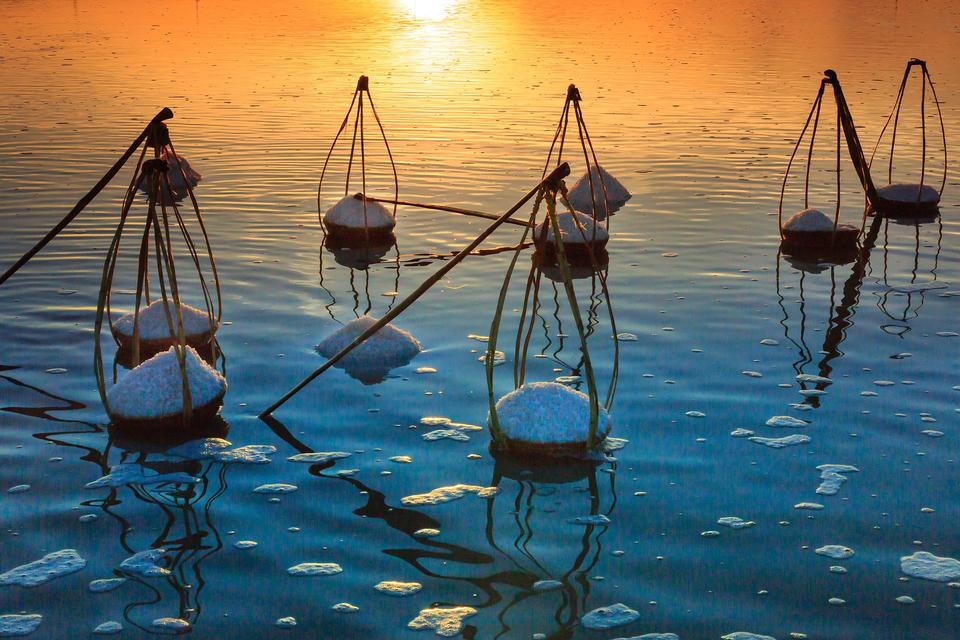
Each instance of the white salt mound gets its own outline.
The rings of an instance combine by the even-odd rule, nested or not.
[[[392,229],[395,225],[395,220],[391,212],[382,203],[366,200],[366,216],[364,212],[364,201],[356,198],[352,195],[347,195],[327,210],[324,216],[324,223],[355,229],[371,228],[380,229]]]
[[[624,185],[603,168],[595,165],[589,168],[593,183],[593,195],[598,215],[604,214],[603,193],[605,187],[607,198],[607,202],[610,207],[623,204],[632,196]],[[590,180],[586,171],[568,193],[568,198],[575,209],[591,211],[591,203]],[[603,181],[601,187],[601,176]]]
[[[174,190],[181,193],[186,191],[186,185],[188,182],[191,188],[197,186],[201,176],[196,170],[194,170],[186,158],[172,153],[165,152],[161,156],[168,162],[169,168],[168,174]],[[181,168],[186,176],[186,182],[180,170]]]
[[[928,552],[920,551],[908,556],[901,557],[901,569],[906,574],[918,578],[941,582],[948,582],[960,580],[960,561],[947,557],[940,557]]]
[[[605,242],[609,237],[606,226],[598,221],[596,226],[591,215],[576,211],[565,211],[557,213],[557,222],[560,229],[561,239],[564,244],[584,244],[592,242]],[[539,242],[544,241],[550,243],[554,242],[554,233],[553,226],[549,219],[545,219],[535,230],[535,240]]]
[[[183,391],[181,374],[175,349],[171,347],[167,351],[157,354],[124,375],[106,394],[112,417],[116,419],[137,420],[159,419],[180,415],[183,410]],[[225,378],[197,355],[196,351],[188,346],[185,350],[186,370],[193,408],[198,408],[214,402],[226,392],[227,386]]]
[[[784,223],[783,229],[787,231],[804,232],[832,232],[834,225],[833,220],[819,210],[810,208],[801,211],[793,215]]]
[[[932,204],[939,202],[940,198],[939,192],[933,187],[925,184],[921,189],[919,184],[894,183],[876,190],[878,195],[885,200],[902,203],[914,203],[918,202],[918,191],[919,193],[919,202],[923,203]]]
[[[187,183],[191,188],[196,187],[202,177],[200,173],[194,170],[186,158],[182,156],[175,155],[164,150],[160,157],[168,162],[168,175],[173,191],[177,194],[185,194],[187,191]],[[143,191],[147,189],[146,179],[141,178],[137,188]],[[181,168],[186,176],[186,181],[180,170]]]
[[[169,309],[174,331],[170,333],[164,303],[162,299],[153,302],[140,310],[138,321],[138,330],[141,339],[146,340],[166,339],[177,336],[177,316],[172,301],[169,302]],[[210,330],[210,321],[206,312],[189,305],[182,304],[181,312],[185,337],[202,335]],[[133,338],[134,322],[134,313],[130,312],[119,317],[114,323],[114,328],[120,335]]]
[[[389,370],[406,364],[416,356],[422,349],[421,343],[409,333],[388,323],[337,363],[353,375],[355,373],[364,378],[385,375]],[[378,320],[372,316],[366,315],[351,321],[320,342],[316,348],[322,356],[331,357],[347,346]]]
[[[526,384],[500,398],[495,407],[503,436],[511,440],[540,443],[556,443],[585,442],[588,438],[590,419],[590,401],[588,395],[555,382],[536,382]],[[602,439],[610,432],[612,421],[605,409],[600,405],[596,438]]]

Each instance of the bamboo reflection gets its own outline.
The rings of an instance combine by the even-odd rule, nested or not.
[[[877,294],[877,308],[893,322],[885,325],[887,333],[901,337],[910,331],[910,321],[919,317],[920,312],[924,305],[927,291],[937,286],[931,284],[938,282],[938,273],[943,237],[943,221],[939,216],[933,220],[924,221],[916,219],[903,222],[893,221],[895,230],[899,227],[906,229],[912,227],[913,238],[908,285],[897,285],[891,284],[892,277],[897,277],[895,272],[892,276],[890,263],[892,255],[890,219],[884,219],[882,252],[883,250],[882,271],[877,280],[884,287]],[[935,249],[931,258],[932,262],[928,272],[930,279],[923,281],[919,280],[924,273],[921,268],[923,243],[921,239],[922,222],[937,222],[937,233]],[[902,297],[904,306],[899,310],[895,308],[895,302]]]
[[[126,622],[148,633],[158,633],[151,625],[158,607],[164,607],[163,615],[180,618],[195,626],[202,613],[201,595],[206,584],[202,569],[203,562],[223,548],[223,542],[214,520],[213,505],[227,488],[226,464],[205,460],[174,459],[163,454],[171,447],[202,436],[225,436],[230,426],[219,417],[207,425],[206,432],[154,437],[148,440],[130,438],[127,432],[111,426],[109,432],[95,423],[56,417],[51,412],[84,410],[86,405],[27,383],[9,374],[17,368],[0,365],[0,380],[39,401],[26,406],[16,405],[0,407],[2,411],[62,425],[62,430],[35,432],[34,437],[59,446],[80,450],[80,458],[96,467],[92,477],[105,476],[116,464],[133,464],[163,474],[180,471],[198,479],[196,483],[128,484],[106,488],[104,495],[80,501],[82,506],[98,509],[118,525],[118,543],[123,552],[117,562],[139,551],[160,548],[166,549],[164,565],[171,573],[163,578],[144,578],[115,569],[114,576],[126,578],[148,592],[145,598],[140,588],[131,590],[123,612]],[[153,527],[135,529],[131,522],[134,517],[156,519],[160,533],[146,542],[132,540],[139,532]],[[136,512],[136,505],[148,505],[147,516]]]

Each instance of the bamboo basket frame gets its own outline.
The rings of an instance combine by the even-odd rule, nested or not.
[[[935,88],[925,60],[913,58],[907,62],[892,109],[885,122],[871,154],[868,164],[870,168],[889,128],[891,134],[887,174],[888,184],[893,184],[893,168],[898,128],[905,92],[912,72],[915,67],[920,69],[921,94],[920,99],[921,145],[921,171],[916,203],[912,203],[918,210],[929,203],[921,202],[921,196],[926,177],[927,143],[926,118],[926,92],[928,85],[936,108],[940,125],[943,150],[943,173],[938,192],[938,200],[942,196],[946,183],[948,171],[948,151],[945,128],[942,112]],[[889,208],[885,201],[879,200],[876,204],[880,210]],[[892,120],[893,128],[889,127]]]

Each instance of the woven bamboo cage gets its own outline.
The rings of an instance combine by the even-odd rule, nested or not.
[[[889,137],[889,148],[887,160],[887,185],[878,189],[874,207],[880,214],[895,217],[933,217],[939,214],[938,206],[946,184],[948,168],[948,156],[946,136],[942,113],[936,90],[925,61],[914,58],[907,62],[893,107],[879,135],[869,161],[871,168],[885,140]],[[914,69],[918,69],[920,75],[919,108],[920,130],[920,162],[919,183],[894,181],[894,161],[904,100],[910,78]],[[929,100],[933,101],[941,131],[940,142],[942,149],[942,163],[939,179],[930,176],[928,163],[927,104]]]
[[[398,176],[389,143],[369,90],[369,79],[365,76],[360,76],[347,112],[329,149],[324,162],[318,186],[317,201],[319,220],[325,236],[335,237],[341,245],[348,244],[355,246],[393,244],[393,230],[396,224],[397,200],[399,196]],[[379,199],[372,198],[368,192],[367,139],[365,132],[365,111],[366,107],[373,116],[388,158],[393,180],[392,209],[388,209]],[[324,184],[330,164],[342,135],[353,117],[353,130],[347,159],[343,195],[337,203],[325,210],[322,201]],[[361,190],[351,196],[351,178],[355,178],[355,164],[359,164]],[[359,163],[355,154],[359,149]]]

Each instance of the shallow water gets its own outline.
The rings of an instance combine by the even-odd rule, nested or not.
[[[433,637],[406,627],[426,609],[469,607],[462,636],[476,638],[608,638],[658,632],[693,640],[744,631],[781,638],[955,638],[960,632],[960,588],[903,574],[900,558],[923,550],[943,558],[960,558],[960,488],[956,481],[960,415],[958,213],[960,181],[950,172],[938,222],[876,225],[876,245],[860,264],[801,270],[777,253],[776,211],[782,171],[825,67],[837,68],[863,141],[871,147],[890,108],[907,57],[927,58],[943,105],[948,139],[959,141],[960,8],[949,2],[878,2],[868,11],[851,3],[615,3],[548,14],[541,3],[338,1],[327,3],[3,3],[0,7],[0,265],[9,264],[68,210],[162,105],[173,108],[173,142],[204,177],[197,191],[221,269],[226,325],[219,332],[229,380],[221,430],[234,447],[261,445],[229,456],[222,446],[164,455],[165,445],[110,435],[94,381],[92,330],[103,255],[128,174],[124,172],[70,228],[0,290],[0,573],[73,548],[87,565],[34,587],[0,586],[0,614],[42,614],[35,638],[76,638],[111,620],[123,624],[122,638],[172,633],[186,620],[197,637]],[[604,464],[525,470],[491,458],[487,433],[462,427],[486,422],[487,395],[481,358],[509,253],[470,257],[398,320],[426,349],[378,384],[364,384],[337,368],[325,373],[264,424],[256,415],[322,361],[313,346],[359,313],[382,314],[486,226],[482,220],[400,208],[397,245],[368,270],[355,268],[322,247],[314,194],[322,161],[360,73],[367,73],[398,164],[401,198],[503,212],[538,180],[568,83],[576,81],[599,160],[635,194],[612,219],[608,280],[622,340],[613,435],[630,441]],[[545,282],[528,380],[583,376],[561,288]],[[590,354],[603,386],[611,374],[613,344],[605,303],[598,301]],[[608,632],[578,625],[585,613],[620,602],[640,615]],[[830,128],[814,174],[814,203],[831,211]],[[406,507],[402,499],[461,484],[501,491]],[[119,463],[142,467],[133,484],[84,488]],[[844,219],[858,223],[862,202],[848,162],[844,165]],[[856,466],[834,495],[817,494],[826,464]],[[762,439],[806,435],[810,442],[775,449],[729,434],[739,427]],[[498,395],[511,389],[512,335],[499,343],[508,361],[495,369]],[[419,582],[423,589],[399,599],[373,588],[382,581]],[[303,563],[339,564],[343,572],[294,577],[286,570]],[[520,238],[515,228],[498,230],[484,247],[509,246]],[[504,323],[513,326],[522,299],[514,287]],[[92,580],[128,577],[108,592],[92,592]],[[853,550],[845,560],[816,554],[830,544]],[[591,279],[577,281],[581,306],[591,307]],[[907,126],[901,158],[917,148],[916,130]],[[151,548],[166,549],[156,560],[121,563]],[[784,414],[809,423],[802,427],[766,425]],[[371,193],[387,190],[389,174],[373,174]],[[255,490],[277,482],[298,487],[288,494]],[[717,522],[732,517],[756,523],[737,529]],[[198,482],[153,483],[158,473]],[[439,429],[463,437],[422,438]],[[827,385],[797,374],[829,376]],[[305,463],[287,458],[316,451]]]

